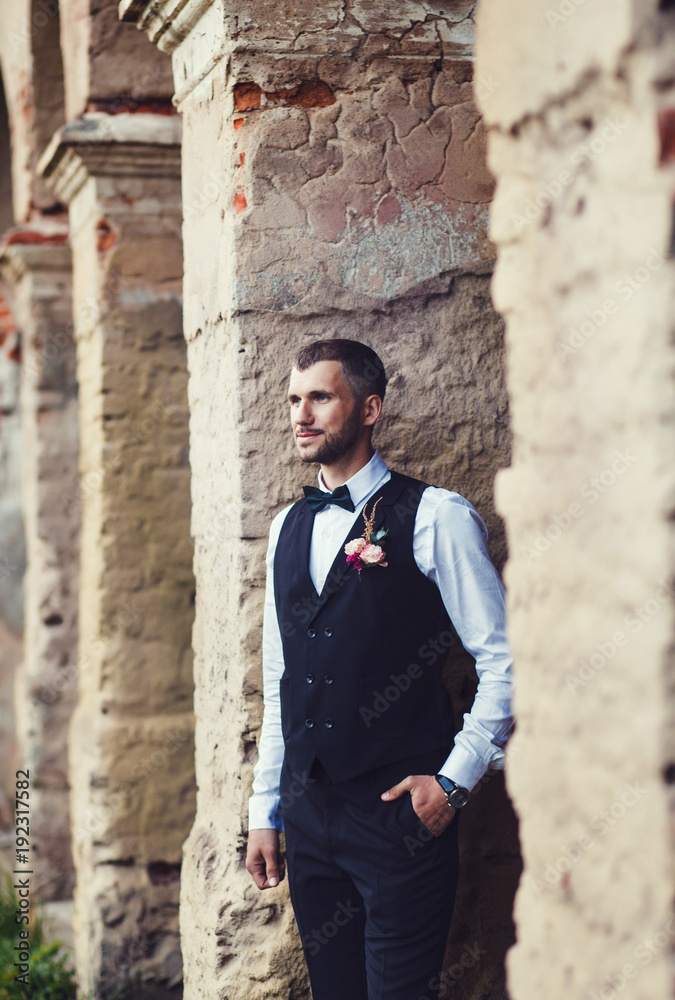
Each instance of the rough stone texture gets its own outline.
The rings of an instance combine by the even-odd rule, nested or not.
[[[176,117],[123,113],[111,117],[97,111],[60,130],[45,154],[42,167],[61,198],[69,200],[73,267],[73,297],[81,441],[80,472],[60,498],[68,510],[78,509],[82,520],[79,608],[78,701],[69,735],[73,847],[77,878],[75,898],[75,949],[79,982],[92,985],[97,995],[159,997],[180,995],[181,965],[177,921],[180,851],[194,814],[191,624],[194,589],[189,521],[185,347],[182,334],[180,279],[182,271],[178,161],[179,123]]]
[[[217,3],[159,4],[125,0],[120,9],[173,57],[177,104],[184,117],[183,174],[185,332],[188,348],[193,514],[197,607],[194,634],[198,814],[185,850],[180,915],[187,995],[191,1000],[232,996],[303,998],[309,995],[286,889],[260,894],[244,870],[246,808],[261,717],[260,633],[266,535],[271,516],[294,496],[307,475],[294,459],[284,395],[291,359],[301,343],[326,335],[361,337],[380,351],[392,376],[379,443],[392,465],[465,493],[487,516],[498,561],[503,555],[503,540],[490,496],[494,471],[509,460],[508,415],[502,376],[502,326],[488,299],[492,248],[485,233],[492,184],[484,163],[484,131],[472,94],[473,4],[455,2],[449,15],[428,4],[302,3],[291,10],[274,3],[246,3],[235,8]],[[492,777],[478,797],[463,836],[463,878],[448,956],[447,988],[458,998],[503,998],[503,955],[511,939],[510,908],[519,870],[515,825],[498,778]],[[461,708],[472,699],[471,664],[464,661],[449,674]]]
[[[515,700],[517,730],[507,755],[508,788],[519,816],[525,867],[516,900],[517,944],[507,956],[512,998],[662,1000],[672,996],[672,791],[675,746],[672,705],[673,440],[672,251],[673,181],[670,129],[675,101],[672,68],[675,34],[673,3],[598,2],[593,4],[484,0],[479,21],[477,78],[484,80],[479,102],[490,130],[489,161],[498,181],[490,227],[500,252],[493,287],[495,303],[506,318],[509,382],[514,437],[513,466],[498,476],[498,507],[506,518],[511,555],[507,568],[511,636],[517,666]]]
[[[66,737],[76,691],[73,675],[76,660],[79,511],[66,508],[60,496],[77,471],[78,453],[75,363],[70,304],[70,256],[64,224],[52,224],[51,228],[12,230],[6,235],[0,262],[4,276],[12,287],[17,321],[22,335],[21,382],[21,413],[23,512],[27,544],[28,567],[24,583],[25,601],[25,638],[23,663],[16,680],[18,760],[31,773],[31,857],[35,872],[33,887],[38,899],[67,899],[72,895],[73,869],[70,848],[70,827]]]

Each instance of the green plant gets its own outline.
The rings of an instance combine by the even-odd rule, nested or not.
[[[19,902],[14,888],[11,874],[6,873],[0,879],[0,1000],[73,1000],[76,996],[76,985],[72,971],[68,965],[68,955],[63,951],[61,942],[46,943],[43,924],[40,916],[35,916],[28,927],[16,923],[16,915]],[[15,981],[19,971],[15,965],[18,960],[15,946],[19,943],[21,930],[28,930],[29,967],[27,977],[27,984]]]

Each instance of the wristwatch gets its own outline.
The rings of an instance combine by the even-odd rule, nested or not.
[[[453,808],[461,808],[467,804],[470,795],[469,791],[452,780],[441,774],[436,774],[435,777],[445,793],[448,805]]]

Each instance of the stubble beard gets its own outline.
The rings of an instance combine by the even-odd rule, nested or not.
[[[300,458],[303,463],[319,463],[323,465],[330,465],[342,458],[353,446],[356,442],[361,428],[359,409],[356,405],[352,412],[340,429],[330,435],[322,431],[323,439],[311,456],[300,452]]]

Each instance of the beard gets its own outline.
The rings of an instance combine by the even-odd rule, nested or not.
[[[356,405],[339,430],[332,432],[322,432],[323,438],[312,455],[300,453],[301,460],[305,463],[320,463],[326,465],[330,465],[337,461],[347,454],[357,441],[362,426],[359,409]]]

